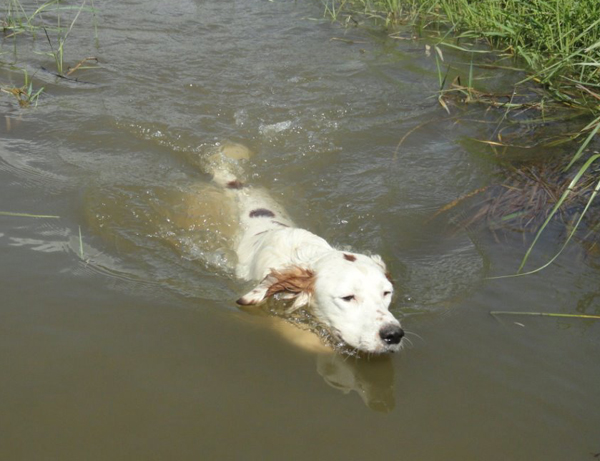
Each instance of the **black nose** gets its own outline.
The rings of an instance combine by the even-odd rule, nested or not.
[[[401,340],[405,333],[399,325],[390,324],[383,327],[379,332],[380,337],[386,344],[393,345],[399,344]]]

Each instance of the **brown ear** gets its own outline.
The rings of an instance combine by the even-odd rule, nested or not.
[[[236,301],[241,305],[252,305],[257,304],[276,294],[283,294],[285,298],[296,298],[291,309],[294,310],[308,303],[313,292],[315,278],[314,273],[310,270],[296,266],[281,271],[273,270],[264,278],[258,286]]]

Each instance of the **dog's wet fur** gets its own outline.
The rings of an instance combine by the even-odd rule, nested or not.
[[[246,306],[256,305],[275,295],[293,301],[290,310],[306,307],[337,341],[341,341],[354,350],[378,354],[398,351],[402,346],[404,333],[398,320],[390,313],[389,308],[393,293],[393,285],[384,263],[379,256],[337,250],[322,238],[295,225],[281,206],[264,189],[248,185],[240,178],[241,166],[250,155],[249,149],[237,144],[227,144],[208,159],[206,168],[213,176],[213,180],[235,203],[236,216],[231,216],[231,222],[237,225],[234,248],[237,256],[236,275],[241,281],[255,281],[256,286],[237,300],[238,304]]]

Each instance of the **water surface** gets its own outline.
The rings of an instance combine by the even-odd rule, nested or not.
[[[79,73],[77,83],[54,78],[44,41],[19,37],[17,58],[45,91],[37,108],[22,110],[7,96],[1,99],[0,179],[1,211],[57,215],[58,220],[0,216],[0,275],[3,299],[0,309],[0,354],[3,407],[0,417],[0,458],[5,459],[281,459],[532,460],[592,459],[600,450],[599,425],[600,325],[593,322],[516,317],[493,318],[490,311],[505,310],[600,314],[599,263],[574,244],[549,270],[531,277],[490,280],[489,276],[513,273],[525,249],[520,235],[507,234],[498,242],[488,231],[456,232],[446,216],[430,220],[437,209],[465,193],[496,181],[496,165],[487,146],[469,140],[489,138],[501,113],[478,106],[452,106],[450,117],[434,97],[439,85],[434,54],[427,55],[424,41],[394,39],[373,26],[346,29],[322,19],[322,6],[316,2],[248,1],[108,1],[98,5],[96,42],[90,17],[79,19],[65,46],[68,63],[96,55],[99,67]],[[391,357],[370,360],[319,356],[300,350],[272,329],[263,317],[237,310],[234,301],[246,288],[232,277],[229,253],[220,250],[210,229],[184,233],[169,220],[181,210],[181,197],[210,180],[200,167],[202,158],[226,141],[243,143],[256,153],[248,167],[248,179],[270,190],[297,222],[336,245],[381,254],[395,278],[397,295],[391,309],[411,333],[412,347]],[[503,92],[521,75],[480,68],[481,86]],[[541,261],[556,249],[555,238],[543,239],[535,259]],[[0,80],[22,85],[22,73],[3,66]],[[467,58],[446,48],[446,61],[464,62]]]

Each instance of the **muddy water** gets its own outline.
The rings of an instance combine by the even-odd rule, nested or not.
[[[555,265],[540,275],[515,279],[487,279],[514,271],[524,250],[520,235],[507,234],[498,242],[487,232],[451,232],[448,216],[430,220],[437,209],[466,192],[493,182],[496,161],[490,158],[489,147],[468,139],[488,139],[496,125],[485,124],[503,117],[480,107],[451,107],[451,118],[432,96],[439,85],[434,55],[427,55],[422,41],[392,39],[369,26],[346,30],[321,19],[322,7],[316,2],[150,1],[107,1],[98,5],[96,42],[91,18],[80,18],[64,47],[70,64],[90,55],[100,60],[99,68],[79,72],[77,82],[53,78],[45,42],[18,37],[16,58],[12,41],[4,41],[5,58],[17,59],[46,91],[36,109],[20,110],[7,95],[1,100],[0,179],[1,211],[53,215],[59,218],[0,217],[1,288],[0,345],[2,408],[0,415],[0,458],[5,459],[288,459],[527,460],[592,459],[600,450],[600,365],[600,324],[580,320],[491,316],[490,311],[505,310],[600,314],[599,265],[575,244]],[[227,141],[246,144],[255,154],[248,167],[248,179],[269,189],[298,223],[337,245],[381,254],[395,275],[397,295],[391,309],[408,331],[413,346],[396,355],[372,360],[319,355],[297,348],[272,327],[268,316],[238,310],[233,302],[245,288],[233,278],[226,236],[207,222],[191,228],[178,222],[198,189],[198,204],[211,202],[201,159]],[[478,75],[487,89],[501,90],[519,76],[481,68]],[[3,84],[22,84],[22,73],[3,67],[0,72]],[[549,236],[539,246],[540,262],[557,247]],[[447,49],[445,60],[467,60]]]

